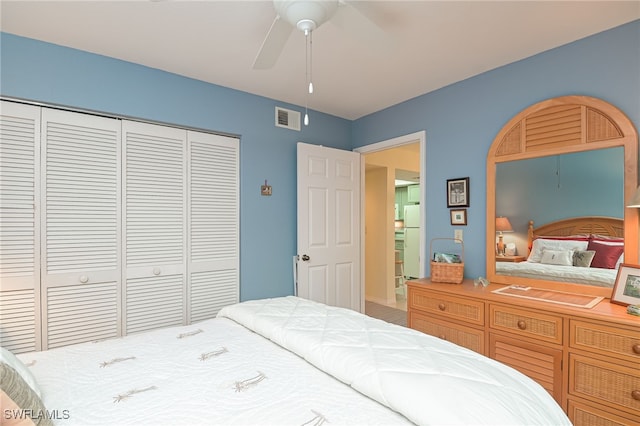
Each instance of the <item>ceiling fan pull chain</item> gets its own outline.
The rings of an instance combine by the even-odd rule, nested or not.
[[[313,43],[312,39],[312,35],[313,31],[309,31],[309,36],[308,34],[309,42],[309,78],[308,93],[311,94],[313,93],[312,72],[312,43]]]

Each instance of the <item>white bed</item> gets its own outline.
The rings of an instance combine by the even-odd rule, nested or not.
[[[496,262],[496,274],[501,275],[583,284],[602,287],[613,288],[619,266],[623,262],[624,237],[624,221],[618,218],[595,216],[585,216],[559,220],[534,228],[534,221],[529,221],[528,230],[528,254],[527,261],[518,263],[508,262]],[[571,256],[580,253],[592,255],[585,264],[577,264],[575,258],[567,257],[568,264],[551,264],[563,262],[545,261],[544,256],[545,251],[558,254],[572,252]]]
[[[217,318],[188,326],[171,328],[121,338],[17,355],[34,375],[47,411],[55,415],[54,423],[61,425],[134,425],[261,424],[277,425],[366,424],[424,424],[553,425],[570,424],[569,420],[550,395],[537,383],[507,366],[450,343],[407,328],[383,322],[349,310],[324,305],[295,297],[286,297],[246,302],[224,308]]]
[[[544,279],[554,281],[584,284],[595,286],[612,288],[614,285],[618,269],[588,268],[559,265],[550,265],[537,262],[530,262],[526,261],[521,263],[503,262],[496,262],[496,273],[500,275],[514,276],[535,279]]]

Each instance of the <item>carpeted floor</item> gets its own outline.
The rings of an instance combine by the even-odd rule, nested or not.
[[[407,312],[403,310],[393,308],[379,304],[373,302],[365,301],[365,314],[372,317],[380,319],[392,323],[404,326],[406,326],[407,322]]]

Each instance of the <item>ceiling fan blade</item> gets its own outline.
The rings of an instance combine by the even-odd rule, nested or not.
[[[356,37],[365,43],[376,45],[378,48],[391,45],[389,36],[384,30],[368,17],[359,10],[358,2],[350,2],[342,0],[336,14],[332,17],[331,22],[350,34]]]
[[[293,28],[289,23],[277,16],[276,16],[268,33],[254,61],[253,68],[256,69],[268,69],[275,65],[293,29]]]

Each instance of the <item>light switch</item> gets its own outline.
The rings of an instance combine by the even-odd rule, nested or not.
[[[454,231],[454,237],[456,240],[460,240],[461,241],[456,241],[456,243],[461,243],[459,242],[463,241],[463,230],[461,229],[457,229],[455,230]]]

